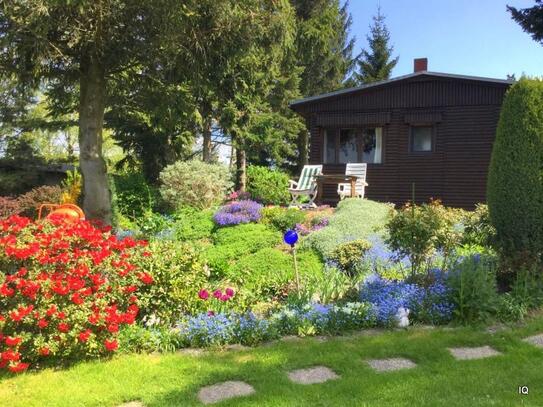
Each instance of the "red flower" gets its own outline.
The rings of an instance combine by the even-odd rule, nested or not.
[[[59,323],[57,327],[60,332],[66,333],[68,332],[70,327],[69,326],[67,323],[62,322],[60,323]]]
[[[20,358],[20,353],[12,350],[7,349],[9,350],[4,351],[1,355],[2,360],[9,361],[18,361]]]
[[[66,314],[63,312],[58,312],[57,317],[62,320],[66,318]]]
[[[9,366],[9,370],[14,373],[19,373],[27,369],[30,365],[29,363],[18,362],[17,364]]]
[[[21,337],[11,337],[7,336],[6,338],[5,336],[5,342],[7,346],[11,347],[15,347],[19,345],[21,343],[22,339]]]
[[[201,290],[200,290],[198,294],[199,298],[203,300],[207,300],[209,297],[209,292],[207,290],[203,289]]]
[[[149,273],[141,272],[143,273],[139,273],[138,277],[143,283],[148,285],[153,283],[153,278]]]
[[[42,356],[48,356],[50,353],[50,349],[47,347],[43,347],[39,350],[39,354]]]
[[[78,337],[80,342],[86,342],[89,338],[91,333],[92,332],[88,329],[84,331],[80,333],[79,333]]]
[[[110,324],[107,326],[107,330],[112,333],[115,333],[119,331],[119,327],[118,324]]]
[[[48,321],[44,319],[40,319],[37,324],[40,329],[42,329],[48,326],[49,325]]]
[[[78,293],[74,293],[71,297],[71,300],[74,304],[79,305],[83,304],[84,302],[84,301],[80,296]]]
[[[127,293],[132,293],[136,291],[137,289],[138,288],[134,285],[130,285],[130,286],[125,287],[124,292]]]
[[[116,350],[118,348],[118,344],[117,340],[113,339],[111,341],[109,340],[105,340],[104,343],[106,350],[111,352]]]
[[[14,296],[15,290],[8,287],[6,283],[5,283],[0,286],[0,295],[8,297]]]
[[[51,305],[49,309],[48,309],[46,313],[48,317],[49,316],[53,316],[57,311],[57,307],[55,305]]]

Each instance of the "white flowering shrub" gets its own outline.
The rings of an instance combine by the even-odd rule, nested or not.
[[[231,175],[227,167],[221,164],[211,164],[196,160],[191,161],[179,161],[167,167],[161,172],[160,177],[161,184],[160,192],[166,203],[175,209],[187,206],[203,209],[210,208],[220,203],[224,198],[229,189],[232,187]]]

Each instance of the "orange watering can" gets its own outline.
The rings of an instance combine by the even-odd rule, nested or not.
[[[50,211],[45,218],[49,218],[53,216],[63,216],[70,219],[75,220],[84,220],[85,218],[84,212],[77,205],[71,204],[43,204],[39,206],[38,215],[38,220],[42,219],[42,211],[45,207]]]

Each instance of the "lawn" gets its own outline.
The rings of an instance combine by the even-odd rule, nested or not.
[[[253,395],[224,402],[219,405],[230,406],[414,406],[543,405],[543,393],[540,386],[543,379],[543,351],[521,341],[523,337],[543,332],[543,315],[538,315],[521,325],[491,334],[480,328],[412,328],[407,331],[385,331],[374,334],[337,337],[324,342],[314,338],[278,342],[249,350],[227,351],[214,351],[198,356],[182,354],[120,356],[111,361],[82,363],[66,370],[45,370],[38,373],[27,373],[16,377],[0,379],[0,405],[19,406],[113,406],[132,400],[140,400],[147,406],[183,406],[200,405],[196,396],[200,387],[228,380],[242,380],[252,385],[257,392]],[[335,371],[341,378],[323,384],[303,385],[291,383],[286,374],[289,370],[323,364]],[[414,369],[395,372],[375,373],[362,360],[398,356],[410,359],[419,365]],[[481,360],[457,361],[447,352],[447,347],[488,345],[504,354]],[[522,385],[529,386],[529,395],[519,395],[518,387]]]

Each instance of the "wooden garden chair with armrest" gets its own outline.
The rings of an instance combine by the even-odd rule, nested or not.
[[[290,185],[288,190],[292,197],[292,200],[289,206],[303,206],[299,201],[301,197],[307,196],[309,200],[308,206],[312,207],[316,207],[314,201],[317,195],[317,185],[315,177],[322,174],[322,165],[307,165],[303,167],[298,183],[297,181],[289,180]]]
[[[358,196],[359,198],[363,199],[365,194],[365,187],[369,185],[366,183],[367,163],[347,163],[346,168],[345,175],[351,175],[357,177],[355,185],[355,192],[354,196]],[[347,197],[352,197],[351,184],[349,183],[339,183],[337,191],[339,195],[341,200]]]

